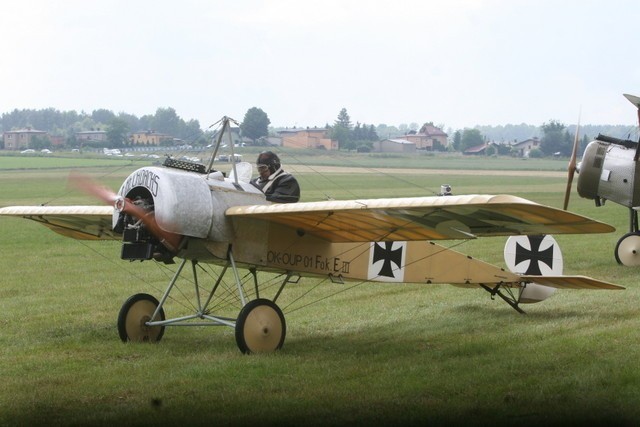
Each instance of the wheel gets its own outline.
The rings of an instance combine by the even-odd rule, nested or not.
[[[127,299],[123,305],[118,316],[118,330],[120,338],[124,342],[130,341],[135,342],[158,342],[162,338],[164,331],[164,326],[156,326],[150,327],[145,324],[150,320],[159,304],[158,300],[154,297],[148,294],[135,294]],[[161,309],[156,320],[165,320],[165,315],[163,309]]]
[[[640,233],[627,233],[619,239],[615,249],[615,257],[618,263],[627,266],[640,266]]]
[[[235,328],[235,332],[236,342],[240,351],[246,354],[250,353],[265,352],[272,352],[281,348],[284,342],[286,333],[286,325],[284,316],[280,308],[272,301],[265,299],[256,299],[246,304],[239,313]]]

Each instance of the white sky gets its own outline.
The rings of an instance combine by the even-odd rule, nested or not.
[[[341,108],[346,108],[353,122],[394,125],[432,121],[447,128],[528,123],[537,126],[552,119],[575,125],[580,114],[582,124],[637,124],[636,111],[621,93],[640,94],[640,57],[639,46],[640,0],[289,0],[111,0],[1,0],[0,5],[0,113],[23,108],[91,111],[101,108],[138,115],[153,114],[158,107],[172,107],[184,120],[197,119],[204,129],[225,115],[242,120],[247,109],[257,106],[266,112],[273,126],[320,126],[334,122]]]

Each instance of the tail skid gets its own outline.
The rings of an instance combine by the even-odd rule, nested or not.
[[[527,303],[534,303],[544,300],[551,292],[546,294],[543,288],[564,289],[610,290],[624,290],[624,287],[585,276],[568,276],[563,275],[557,276],[537,276],[523,275],[521,277],[522,281],[518,283],[497,283],[492,287],[486,284],[480,284],[481,287],[490,293],[492,300],[497,295],[518,312],[522,314],[526,314],[526,312],[520,308],[520,304]],[[542,292],[542,296],[538,297],[533,297],[533,293],[527,294],[526,291],[535,286],[534,292],[538,293]],[[518,290],[516,296],[516,287]]]
[[[492,288],[489,286],[484,284],[480,284],[480,286],[491,294],[492,301],[495,297],[497,295],[513,308],[520,314],[526,314],[526,312],[519,307],[520,302],[520,296],[523,294],[520,291],[518,297],[515,296],[514,288],[510,287],[504,287],[506,294],[500,291],[502,284],[497,284]]]

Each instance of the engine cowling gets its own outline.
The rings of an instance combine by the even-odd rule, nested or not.
[[[609,200],[627,207],[640,206],[640,194],[636,195],[634,190],[640,178],[636,172],[637,164],[634,160],[635,149],[596,140],[588,144],[577,170],[579,174],[577,188],[581,197],[598,201],[603,200]]]
[[[236,183],[226,178],[219,172],[215,172],[210,175],[175,169],[159,167],[146,167],[134,171],[123,183],[118,194],[133,201],[147,206],[147,210],[153,210],[157,224],[164,231],[191,237],[220,241],[227,241],[231,239],[233,231],[230,223],[226,219],[224,214],[227,208],[235,205],[267,203],[262,193],[250,184],[245,182]],[[113,220],[114,229],[120,219],[116,211]]]

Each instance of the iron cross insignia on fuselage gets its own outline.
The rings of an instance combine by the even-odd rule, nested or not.
[[[391,242],[372,242],[368,276],[370,280],[389,281],[402,281],[404,276],[404,260],[406,253],[406,242]]]
[[[403,247],[392,250],[393,242],[383,242],[384,247],[379,242],[374,244],[373,263],[383,260],[383,264],[382,267],[378,273],[378,275],[392,278],[395,277],[393,272],[392,263],[395,264],[396,269],[401,267]]]

